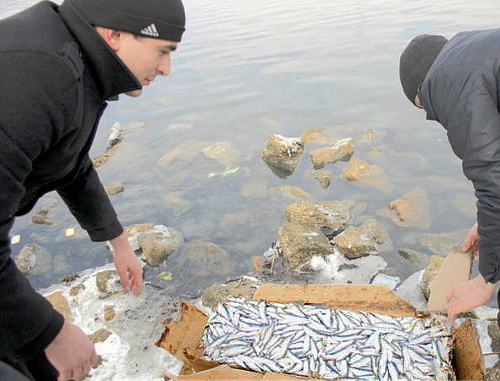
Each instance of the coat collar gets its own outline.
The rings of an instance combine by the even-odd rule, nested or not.
[[[106,43],[88,21],[86,21],[70,0],[66,0],[58,9],[61,16],[69,29],[76,39],[82,51],[84,58],[89,66],[100,94],[104,100],[116,99],[119,94],[143,88],[140,83],[121,60]]]

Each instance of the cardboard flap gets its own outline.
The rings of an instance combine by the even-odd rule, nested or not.
[[[203,312],[195,307],[183,302],[182,305],[181,319],[177,322],[173,323],[166,327],[156,345],[169,351],[185,364],[183,369],[183,373],[189,373],[214,367],[218,365],[217,363],[201,359],[202,351],[198,344],[203,333],[209,317]]]
[[[465,322],[457,329],[453,333],[455,341],[455,345],[453,353],[455,364],[455,368],[457,380],[484,380],[484,363],[481,354],[481,349],[477,337],[478,337],[471,320],[470,319]]]
[[[310,285],[281,285],[267,284],[260,287],[254,295],[254,299],[275,302],[305,302],[315,304],[322,304],[330,308],[339,309],[381,313],[396,316],[416,316],[417,312],[413,306],[402,299],[386,286],[366,285],[332,285],[326,284]]]
[[[179,376],[176,380],[190,380],[194,379],[211,380],[296,380],[300,381],[313,380],[319,381],[316,379],[288,374],[278,373],[265,373],[265,374],[233,368],[226,365],[222,365],[194,374]]]
[[[431,312],[445,313],[447,310],[447,296],[449,292],[455,288],[458,284],[469,280],[472,266],[472,253],[463,253],[458,246],[454,246],[451,251],[445,259],[439,269],[432,283],[430,293],[427,310]]]

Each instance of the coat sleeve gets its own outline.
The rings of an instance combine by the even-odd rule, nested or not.
[[[500,280],[500,115],[498,107],[497,84],[496,74],[490,70],[471,65],[451,68],[441,75],[434,85],[441,93],[433,92],[434,100],[442,99],[431,103],[437,104],[436,114],[441,116],[439,121],[447,128],[449,140],[455,153],[462,159],[463,174],[473,183],[477,200],[477,216],[479,239],[479,271],[488,282],[495,282]]]
[[[0,256],[0,358],[15,352],[27,358],[32,354],[44,349],[54,338],[62,327],[63,317],[37,292],[31,286],[25,276],[20,273],[12,260],[9,233],[14,220],[14,215],[18,209],[25,191],[24,182],[32,170],[33,161],[48,148],[59,132],[54,129],[54,125],[64,125],[71,116],[69,111],[72,107],[68,100],[74,98],[71,75],[55,57],[41,55],[30,59],[21,52],[14,54],[0,53],[0,72],[2,76],[0,83]],[[41,67],[50,67],[49,74],[41,72]],[[59,107],[45,107],[48,103]]]
[[[105,241],[119,236],[123,231],[122,226],[118,220],[116,213],[90,159],[87,155],[81,164],[76,178],[70,183],[57,190],[79,223],[81,227],[87,231],[92,241]]]

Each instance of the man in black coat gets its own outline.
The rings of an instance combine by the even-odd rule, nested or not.
[[[496,284],[500,278],[500,114],[499,110],[500,78],[500,28],[491,30],[461,32],[449,40],[442,36],[430,35],[420,35],[411,40],[400,57],[400,78],[404,93],[415,106],[426,111],[427,119],[439,122],[447,131],[448,139],[455,154],[461,159],[464,174],[473,184],[477,201],[477,222],[470,231],[462,248],[463,251],[473,250],[479,257],[479,276],[459,285],[448,294],[448,318],[453,322],[459,313],[467,311],[484,304],[491,299]]]
[[[65,0],[61,7],[49,1],[43,1],[17,14],[0,21],[0,143],[0,295],[0,368],[7,371],[10,365],[34,380],[56,380],[63,381],[80,378],[88,373],[96,357],[94,346],[80,328],[64,320],[41,295],[36,292],[17,268],[11,256],[9,233],[16,216],[27,214],[41,196],[53,190],[58,192],[80,224],[94,241],[109,241],[113,248],[114,263],[124,288],[138,295],[141,291],[142,269],[88,155],[100,118],[110,100],[116,99],[120,93],[136,96],[158,76],[168,75],[170,71],[170,55],[177,47],[185,28],[185,14],[181,0]]]

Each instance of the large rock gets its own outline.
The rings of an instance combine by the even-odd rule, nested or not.
[[[378,245],[385,242],[386,233],[382,225],[377,220],[368,220],[359,227],[355,227],[351,226],[345,229],[345,231],[335,237],[334,242],[338,250],[348,259],[354,259],[376,253]]]
[[[423,188],[418,188],[408,193],[398,200],[391,202],[387,205],[387,209],[381,210],[377,214],[391,219],[396,225],[404,227],[415,227],[424,228],[429,227],[431,222],[429,217],[430,207],[430,202],[426,192]]]
[[[288,205],[285,209],[285,213],[288,221],[304,221],[312,223],[320,227],[327,227],[335,231],[344,228],[348,222],[350,217],[349,212],[350,208],[354,205],[355,201],[351,200],[345,200],[343,201],[329,201],[319,202],[314,204],[309,202],[299,202]]]
[[[283,254],[291,270],[295,269],[308,262],[312,257],[317,256],[325,257],[325,256],[333,253],[333,249],[328,239],[323,233],[320,228],[313,224],[302,221],[293,221],[286,224],[279,229],[279,236],[280,244]]]
[[[342,171],[341,177],[349,181],[358,182],[385,192],[391,191],[394,187],[392,180],[387,176],[382,168],[378,166],[370,164],[358,158],[352,158]]]
[[[18,255],[15,259],[16,264],[20,271],[25,275],[40,274],[45,272],[51,268],[51,256],[49,252],[38,244],[28,244],[23,247]]]
[[[299,160],[304,151],[304,146],[299,138],[287,138],[277,134],[270,134],[268,142],[261,155],[263,161],[270,167],[284,171],[284,175],[292,174],[299,162]]]
[[[170,254],[176,251],[182,243],[184,239],[183,235],[177,230],[173,228],[160,225],[156,225],[151,231],[144,232],[139,235],[137,239],[137,243],[142,250],[146,261],[151,267],[156,267],[166,260]]]
[[[327,165],[335,163],[339,161],[349,161],[351,157],[355,151],[354,139],[350,138],[342,139],[338,141],[327,147],[323,147],[312,150],[310,153],[311,160],[314,168],[316,169],[320,169]]]
[[[214,284],[207,288],[202,295],[201,300],[203,305],[213,310],[219,305],[232,298],[237,298],[252,299],[257,289],[261,284],[261,282],[254,278],[243,276],[240,276],[232,278],[223,284]]]
[[[231,274],[234,269],[234,263],[230,254],[216,244],[202,240],[194,240],[184,244],[181,254],[175,261],[175,267],[183,269],[187,275],[199,278],[209,278],[215,275],[220,276],[226,276]]]
[[[435,277],[445,258],[433,255],[425,269],[422,279],[421,285],[422,291],[424,295],[427,300],[429,299],[430,293],[431,284]]]

